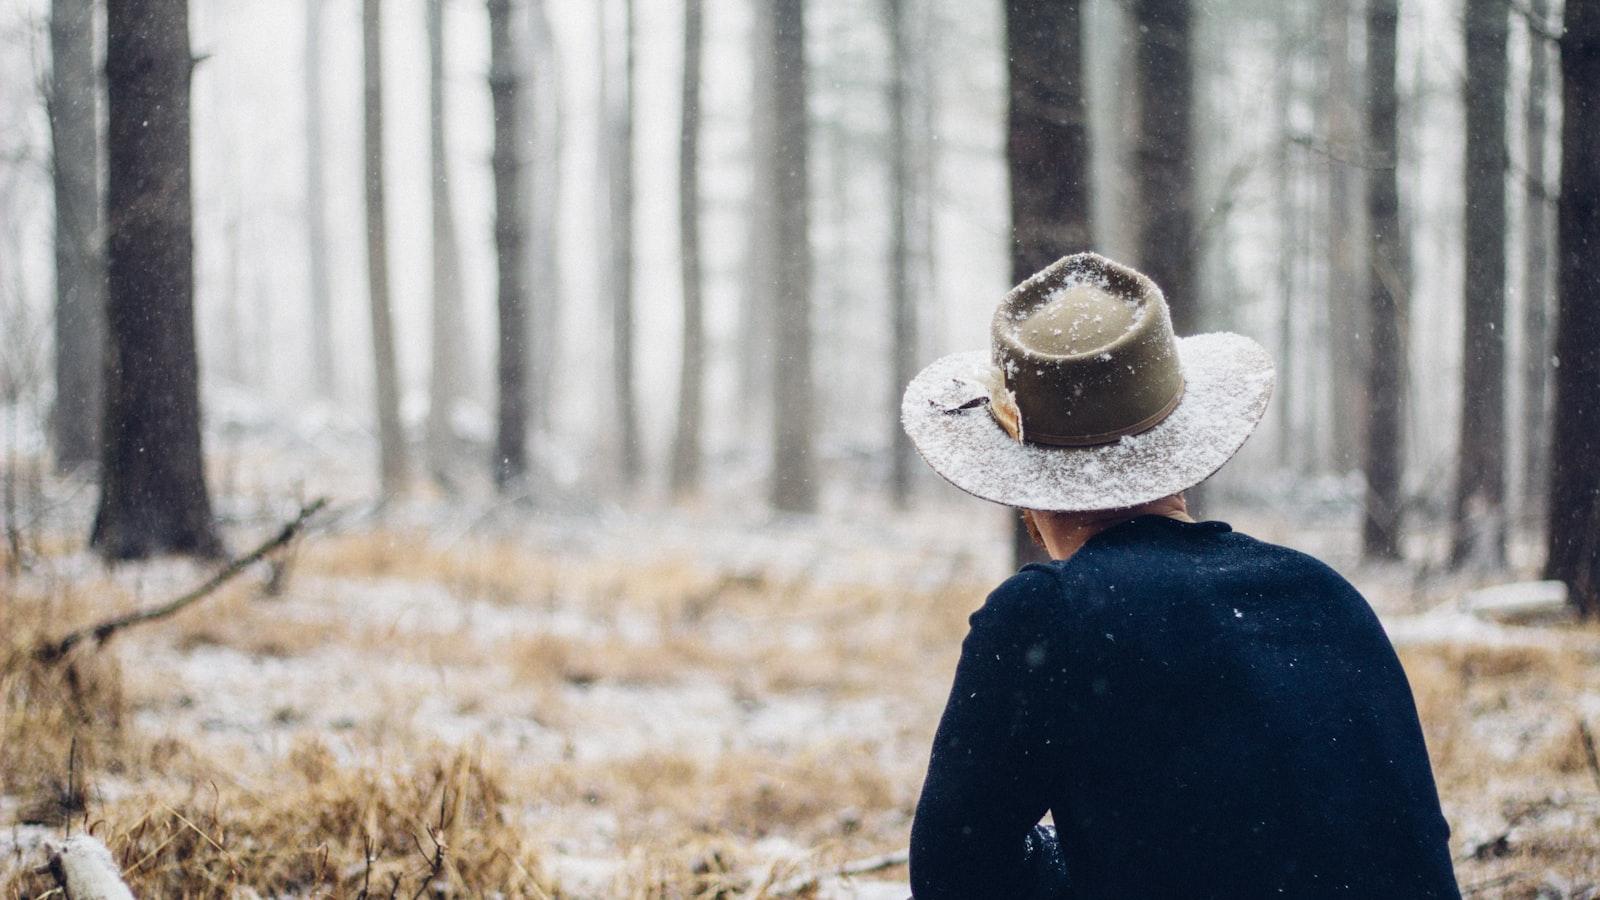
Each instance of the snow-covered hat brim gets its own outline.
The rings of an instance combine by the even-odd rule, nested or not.
[[[1176,339],[1185,385],[1182,399],[1169,415],[1149,430],[1104,444],[1084,447],[1045,446],[1015,440],[997,422],[987,408],[990,355],[982,350],[955,354],[934,361],[912,380],[902,397],[902,424],[921,456],[941,477],[974,496],[1011,507],[1062,512],[1100,511],[1133,507],[1189,489],[1213,475],[1242,447],[1266,411],[1274,383],[1274,368],[1269,354],[1257,342],[1238,334],[1218,333]]]

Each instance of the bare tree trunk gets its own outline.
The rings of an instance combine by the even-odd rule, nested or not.
[[[1092,248],[1091,157],[1085,83],[1081,8],[1077,0],[1006,0],[1009,93],[1007,148],[1012,226],[1011,273],[1013,282],[1020,282],[1066,254]],[[1018,565],[1045,558],[1044,552],[1033,543],[1020,517],[1013,525],[1013,556]]]
[[[52,0],[50,21],[51,73],[49,104],[52,145],[52,171],[55,202],[55,264],[56,286],[55,345],[55,403],[52,415],[56,463],[63,471],[98,459],[101,420],[104,332],[104,276],[101,240],[100,164],[97,111],[100,86],[95,55],[95,0]]]
[[[462,321],[460,281],[461,264],[450,189],[444,85],[444,0],[428,0],[426,9],[430,75],[429,80],[432,254],[432,287],[430,400],[425,442],[428,468],[437,479],[446,476],[457,453],[452,424],[453,411],[464,393],[465,336]]]
[[[1294,470],[1299,438],[1296,422],[1296,402],[1299,398],[1295,376],[1297,365],[1294,336],[1297,299],[1296,265],[1300,254],[1296,191],[1298,184],[1295,162],[1295,145],[1291,133],[1292,109],[1296,96],[1296,13],[1300,4],[1294,0],[1285,0],[1277,6],[1277,69],[1273,84],[1274,105],[1279,130],[1277,150],[1274,161],[1275,212],[1278,230],[1278,275],[1280,302],[1278,313],[1276,355],[1280,369],[1273,399],[1277,406],[1278,443],[1276,448],[1279,467],[1286,472]]]
[[[1196,229],[1196,165],[1193,117],[1195,106],[1191,0],[1132,0],[1133,20],[1141,33],[1136,42],[1136,63],[1139,98],[1138,132],[1135,144],[1137,181],[1138,264],[1162,290],[1168,302],[1175,331],[1180,335],[1195,334],[1202,326],[1199,268],[1201,250]],[[1192,510],[1204,506],[1203,485],[1197,485],[1185,492]]]
[[[504,492],[523,478],[527,470],[526,357],[525,342],[528,332],[525,289],[522,283],[523,239],[520,164],[516,151],[520,145],[517,71],[511,35],[511,0],[488,0],[491,57],[489,79],[494,119],[493,167],[495,186],[495,240],[498,269],[498,414],[494,472],[496,485]]]
[[[615,394],[616,436],[619,443],[619,476],[622,487],[631,488],[639,478],[641,467],[633,357],[633,217],[634,195],[633,160],[633,87],[635,64],[635,19],[634,0],[623,0],[624,18],[623,76],[620,99],[613,103],[608,92],[610,61],[605,50],[606,12],[610,0],[602,0],[596,5],[599,12],[601,40],[601,105],[605,131],[605,149],[608,184],[611,256],[608,281],[612,310],[613,387]]]
[[[1359,234],[1361,171],[1350,162],[1366,144],[1355,109],[1360,93],[1352,63],[1350,24],[1353,0],[1325,0],[1321,8],[1325,20],[1326,92],[1326,134],[1328,149],[1328,216],[1327,223],[1328,287],[1325,298],[1328,315],[1333,423],[1328,427],[1334,471],[1341,474],[1359,468],[1367,419],[1367,392],[1363,384],[1369,347],[1366,307],[1361,301],[1365,280],[1362,276],[1362,244]]]
[[[808,512],[816,508],[817,491],[813,444],[814,411],[811,348],[811,270],[808,201],[808,123],[804,17],[805,0],[774,0],[771,19],[772,59],[771,93],[775,124],[766,177],[773,189],[773,231],[771,236],[775,281],[772,309],[776,352],[771,360],[773,447],[770,500],[779,511]]]
[[[1162,289],[1168,301],[1175,330],[1181,335],[1195,334],[1201,323],[1197,244],[1195,233],[1195,161],[1193,145],[1193,77],[1190,0],[1133,0],[1134,20],[1143,34],[1136,43],[1140,103],[1137,154],[1139,183],[1139,265]]]
[[[912,290],[909,258],[911,183],[908,137],[907,83],[909,68],[902,0],[885,0],[886,23],[891,48],[889,78],[891,234],[890,311],[892,372],[889,395],[889,414],[886,419],[891,435],[891,496],[896,506],[904,507],[910,498],[916,454],[900,422],[900,395],[917,371],[917,314]]]
[[[1547,182],[1546,150],[1550,62],[1548,46],[1549,0],[1529,0],[1529,58],[1530,72],[1524,122],[1524,139],[1527,180],[1525,186],[1524,304],[1523,417],[1521,430],[1526,448],[1520,481],[1524,513],[1536,513],[1542,502],[1549,464],[1550,336],[1550,217],[1551,191]]]
[[[1547,578],[1563,580],[1569,587],[1571,600],[1585,616],[1600,616],[1600,466],[1595,465],[1600,456],[1600,257],[1594,250],[1600,246],[1600,156],[1594,151],[1600,140],[1600,42],[1600,3],[1568,0],[1561,46],[1563,122],[1558,232],[1558,285],[1559,309],[1556,342],[1554,429],[1551,451],[1552,472],[1547,503],[1549,508]]]
[[[376,411],[380,449],[381,492],[391,496],[404,490],[407,473],[406,449],[399,409],[399,380],[388,283],[383,134],[381,30],[380,11],[383,0],[362,0],[363,41],[365,206],[371,328],[374,350]]]
[[[1363,549],[1368,558],[1392,560],[1402,558],[1403,399],[1406,387],[1406,322],[1410,290],[1410,261],[1407,243],[1398,211],[1397,64],[1398,0],[1369,0],[1367,12],[1367,129],[1374,166],[1367,176],[1368,243],[1367,255],[1371,268],[1368,285],[1371,344],[1368,357],[1365,467],[1366,492],[1363,525]]]
[[[757,416],[769,416],[773,390],[768,378],[774,347],[773,319],[776,255],[771,236],[775,233],[774,185],[768,181],[776,126],[774,105],[773,12],[770,2],[757,2],[752,10],[751,55],[751,102],[748,153],[752,160],[751,187],[746,197],[747,239],[744,253],[739,328],[739,394],[748,411],[746,420],[755,423]],[[753,446],[761,443],[769,436],[769,428],[750,428],[745,435]]]
[[[1467,55],[1465,163],[1465,319],[1463,361],[1463,400],[1459,444],[1451,564],[1459,567],[1472,558],[1495,568],[1504,564],[1506,531],[1504,507],[1505,481],[1505,170],[1506,56],[1508,9],[1503,0],[1467,0],[1465,19]]]
[[[685,34],[681,94],[682,98],[679,171],[680,248],[683,286],[683,330],[679,393],[679,413],[671,463],[670,481],[673,493],[681,497],[699,489],[703,430],[702,413],[705,362],[699,210],[700,199],[699,182],[700,91],[703,32],[703,0],[685,0]]]
[[[554,379],[559,353],[559,337],[564,304],[563,276],[558,247],[558,225],[562,179],[563,106],[560,79],[561,68],[544,0],[532,0],[528,15],[532,60],[526,119],[537,151],[536,166],[532,177],[526,179],[531,213],[531,241],[530,264],[532,290],[529,297],[530,334],[526,345],[531,356],[529,368],[529,393],[530,423],[536,431],[550,428]]]
[[[326,400],[336,397],[330,279],[326,214],[322,92],[321,11],[323,0],[306,0],[305,59],[304,63],[306,120],[305,124],[308,261],[308,284],[311,308],[310,338],[313,364],[313,386],[317,394]]]
[[[186,0],[107,0],[108,187],[107,192],[107,349],[100,500],[90,544],[108,559],[135,559],[168,552],[216,556],[224,551],[216,532],[204,476],[193,299],[194,275],[189,116],[191,58]]]

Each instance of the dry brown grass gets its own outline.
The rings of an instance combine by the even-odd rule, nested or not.
[[[1593,897],[1600,894],[1600,772],[1584,749],[1583,731],[1593,732],[1596,723],[1584,720],[1581,696],[1600,685],[1600,630],[1581,625],[1563,632],[1580,639],[1539,646],[1490,646],[1447,643],[1404,648],[1402,656],[1417,699],[1442,800],[1455,828],[1458,879],[1470,895],[1527,898],[1553,896]]]
[[[951,585],[920,592],[776,579],[669,560],[630,566],[540,551],[506,539],[437,546],[424,535],[374,533],[321,538],[301,549],[287,599],[269,600],[245,579],[206,601],[203,609],[44,668],[28,655],[38,638],[134,602],[126,579],[98,576],[82,585],[35,577],[0,583],[0,790],[22,820],[90,827],[110,845],[138,895],[151,897],[322,896],[401,895],[435,884],[438,896],[563,896],[563,856],[616,864],[610,880],[577,896],[657,898],[762,896],[773,880],[803,868],[903,847],[926,751],[969,612],[983,598],[980,586]],[[1478,896],[1560,896],[1600,883],[1600,784],[1583,744],[1582,716],[1600,683],[1600,630],[1588,627],[1541,645],[1496,647],[1457,643],[1409,646],[1402,653],[1419,705],[1444,802],[1457,830],[1460,881]],[[568,741],[564,752],[484,746],[475,738],[446,745],[403,715],[419,699],[412,681],[375,691],[371,719],[317,730],[319,696],[270,698],[296,714],[242,737],[168,714],[209,685],[181,679],[180,661],[210,647],[294,667],[340,658],[357,679],[390,677],[395,668],[435,679],[426,688],[467,723],[530,719]],[[435,629],[359,614],[360,599],[389,584],[450,604],[487,604],[523,623],[557,615],[586,624],[574,631]],[[595,704],[647,697],[646,718],[683,719],[672,699],[692,690],[722,698],[730,721],[689,722],[687,746],[634,730],[607,747],[609,729],[633,707],[596,716]],[[835,710],[853,705],[893,716],[809,734],[805,725],[760,741],[743,740],[741,717],[760,709]],[[46,885],[0,860],[0,896],[36,896]]]

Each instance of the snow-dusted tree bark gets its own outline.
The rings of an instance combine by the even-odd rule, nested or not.
[[[1138,179],[1139,265],[1162,289],[1168,301],[1175,329],[1179,335],[1194,334],[1201,324],[1197,243],[1195,235],[1195,160],[1193,144],[1193,110],[1192,13],[1190,0],[1133,0],[1133,19],[1139,30],[1136,58],[1140,103],[1136,149]]]
[[[446,475],[455,456],[451,413],[465,392],[465,334],[462,320],[459,248],[455,225],[446,138],[446,110],[444,92],[444,0],[426,0],[426,26],[429,48],[429,77],[432,273],[430,372],[430,399],[425,436],[427,465],[436,478]]]
[[[387,231],[386,226],[383,131],[381,33],[381,0],[362,0],[364,114],[364,186],[370,315],[375,371],[376,418],[379,436],[381,489],[386,496],[403,491],[407,475],[406,449],[399,409],[399,383],[388,278]]]
[[[610,62],[606,49],[607,11],[611,0],[601,0],[597,4],[601,44],[600,61],[601,70],[600,93],[608,185],[610,238],[610,262],[607,282],[612,314],[612,377],[615,400],[616,436],[619,446],[619,479],[623,487],[631,487],[640,475],[641,463],[634,378],[633,332],[634,312],[633,281],[634,204],[633,137],[635,50],[635,0],[622,0],[624,13],[622,82],[619,99],[610,98]]]
[[[886,424],[891,434],[891,496],[896,505],[905,506],[911,494],[913,474],[919,461],[899,420],[901,393],[917,371],[917,313],[912,289],[910,267],[910,227],[911,186],[907,85],[910,76],[903,0],[883,0],[890,47],[889,89],[891,241],[890,264],[890,321],[892,366]]]
[[[313,365],[312,372],[314,390],[325,400],[336,396],[334,361],[330,273],[327,245],[324,150],[324,129],[322,105],[323,81],[321,42],[322,22],[321,11],[324,0],[306,0],[306,16],[304,75],[307,229],[308,286],[311,316],[310,340]]]
[[[1005,13],[1009,85],[1007,146],[1012,228],[1011,276],[1018,283],[1066,254],[1092,248],[1089,122],[1083,71],[1082,20],[1080,4],[1074,0],[1007,0]],[[1034,545],[1020,519],[1013,527],[1013,553],[1018,564],[1043,559],[1043,551]]]
[[[97,112],[100,87],[95,55],[95,0],[52,0],[50,17],[51,69],[49,99],[55,215],[54,253],[56,282],[55,341],[55,403],[52,415],[55,460],[63,470],[92,462],[98,457],[102,393],[104,329],[103,263],[101,243],[100,163]]]
[[[1369,0],[1367,11],[1367,133],[1374,165],[1367,175],[1367,185],[1370,343],[1366,375],[1367,415],[1364,469],[1366,489],[1363,525],[1363,551],[1368,558],[1397,559],[1402,555],[1401,539],[1403,454],[1402,401],[1405,390],[1406,352],[1405,327],[1410,291],[1410,261],[1398,203],[1397,64],[1398,0]]]
[[[1548,557],[1546,577],[1567,582],[1573,603],[1587,616],[1600,616],[1600,465],[1600,342],[1600,222],[1600,126],[1600,5],[1590,0],[1568,0],[1561,48],[1563,111],[1557,269],[1559,306],[1555,353],[1559,361],[1554,380],[1555,404],[1548,505]]]
[[[815,509],[817,492],[813,454],[814,422],[811,346],[811,270],[808,201],[808,158],[807,75],[805,55],[805,0],[773,0],[771,12],[772,63],[770,88],[774,120],[773,138],[767,160],[766,180],[772,186],[773,222],[770,250],[774,255],[773,327],[776,352],[771,358],[773,449],[770,492],[772,504],[780,510],[803,512]]]
[[[194,263],[190,137],[190,54],[187,0],[108,0],[106,58],[108,112],[107,258],[105,403],[100,476],[101,494],[90,544],[109,559],[134,559],[170,552],[213,556],[221,553],[204,476],[193,299]]]
[[[699,206],[699,162],[701,65],[703,34],[703,0],[684,0],[684,45],[681,94],[679,177],[679,211],[683,320],[678,419],[671,460],[670,477],[672,493],[683,496],[699,488],[703,425],[702,414],[705,363]]]
[[[1465,310],[1462,412],[1460,425],[1451,563],[1460,566],[1472,558],[1491,566],[1503,565],[1505,555],[1505,280],[1506,58],[1508,8],[1504,0],[1467,0],[1465,15],[1466,60],[1465,175]]]
[[[1548,471],[1550,340],[1550,294],[1551,192],[1548,186],[1546,143],[1548,135],[1547,105],[1550,85],[1549,0],[1530,0],[1527,13],[1533,25],[1529,29],[1529,76],[1524,117],[1524,155],[1526,170],[1524,216],[1523,322],[1524,326],[1522,435],[1524,444],[1523,468],[1519,479],[1524,511],[1540,507]]]
[[[503,492],[522,478],[527,469],[526,439],[527,423],[526,369],[527,305],[522,277],[524,233],[521,217],[524,209],[520,185],[518,79],[511,32],[511,0],[488,0],[491,57],[489,79],[494,123],[492,163],[495,186],[495,240],[498,276],[497,432],[494,465],[495,482]]]

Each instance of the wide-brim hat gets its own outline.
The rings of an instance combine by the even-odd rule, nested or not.
[[[1239,450],[1265,413],[1274,383],[1274,368],[1268,353],[1252,339],[1231,332],[1176,338],[1163,293],[1147,276],[1093,253],[1083,253],[1063,258],[1011,290],[1000,304],[992,323],[991,350],[952,354],[933,362],[912,380],[902,398],[902,423],[920,455],[938,474],[969,494],[1011,507],[1069,512],[1130,508],[1189,489],[1213,475]]]

